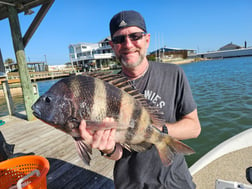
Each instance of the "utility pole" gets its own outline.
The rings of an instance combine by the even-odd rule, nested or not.
[[[47,64],[47,60],[46,55],[44,55],[45,59],[45,64]]]

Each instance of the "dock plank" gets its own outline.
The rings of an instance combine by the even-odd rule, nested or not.
[[[93,150],[92,160],[91,161],[90,166],[85,165],[77,153],[72,137],[38,120],[32,121],[27,121],[17,117],[11,117],[7,116],[0,118],[6,122],[6,124],[0,127],[0,130],[9,144],[15,144],[14,154],[25,153],[33,153],[47,158],[50,164],[50,169],[47,176],[47,189],[74,188],[80,188],[97,189],[101,188],[106,189],[114,189],[113,180],[113,173],[114,161],[103,158],[98,150]]]

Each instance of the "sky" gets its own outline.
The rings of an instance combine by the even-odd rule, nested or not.
[[[109,36],[109,24],[110,20],[114,15],[122,10],[135,10],[141,13],[145,20],[147,27],[147,31],[151,36],[151,40],[148,52],[164,46],[174,48],[193,49],[200,53],[217,50],[221,47],[231,42],[242,47],[247,40],[247,46],[252,46],[252,0],[212,0],[208,1],[200,0],[183,0],[177,1],[173,0],[158,0],[154,1],[148,0],[93,0],[89,1],[81,0],[56,0],[52,6],[25,48],[27,62],[46,61],[50,65],[57,65],[69,62],[69,52],[68,48],[70,44],[75,44],[83,42],[92,43],[98,42]],[[8,19],[0,20],[0,46],[4,62],[8,58],[12,59],[16,62],[9,23]],[[36,12],[31,15],[26,16],[22,13],[19,14],[19,18],[21,30],[23,36],[37,13],[40,7],[32,9]]]

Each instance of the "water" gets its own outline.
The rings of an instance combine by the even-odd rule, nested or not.
[[[202,128],[201,135],[196,139],[192,139],[185,142],[194,148],[196,154],[186,157],[189,165],[218,144],[223,141],[246,129],[251,128],[252,124],[252,57],[238,58],[207,61],[184,65],[182,66],[187,76],[191,86],[193,94],[198,106],[198,112]]]
[[[181,66],[184,70],[190,83],[195,100],[198,106],[198,112],[202,128],[201,135],[196,139],[192,139],[183,141],[192,147],[197,152],[193,155],[185,157],[189,165],[190,165],[210,150],[221,142],[251,127],[252,123],[252,57],[245,57],[243,58],[239,58],[205,61],[182,65]],[[43,81],[37,82],[39,89],[39,94],[43,94],[53,84],[58,80],[50,80],[48,81]],[[21,97],[14,97],[14,101],[17,110],[24,110],[23,102]],[[6,110],[7,108],[4,99],[0,99],[0,117],[7,114]]]
[[[44,94],[49,88],[51,86],[59,80],[60,79],[53,79],[55,80],[50,80],[40,81],[36,82],[38,86],[39,94]],[[15,112],[19,112],[25,110],[24,102],[23,101],[23,97],[20,95],[12,94],[13,101],[15,108]],[[6,104],[5,99],[4,97],[0,97],[0,117],[8,115],[7,105]]]

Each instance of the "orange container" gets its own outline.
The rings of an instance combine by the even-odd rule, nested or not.
[[[3,189],[20,189],[18,188],[27,189],[46,189],[47,185],[46,176],[49,170],[49,163],[47,159],[43,157],[35,155],[27,155],[29,156],[24,156],[18,157],[1,162],[0,163],[0,188]]]

